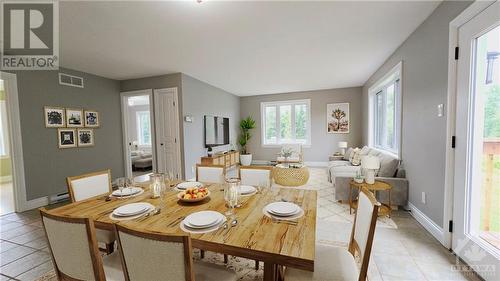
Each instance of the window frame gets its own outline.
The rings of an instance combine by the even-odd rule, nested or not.
[[[0,154],[0,159],[5,159],[10,158],[9,127],[8,119],[7,104],[6,100],[0,100],[0,106],[2,109],[0,113],[2,115],[1,117],[1,121],[2,123],[0,129],[2,130],[0,133],[2,137],[3,143],[4,144],[0,144],[1,145],[3,145],[4,154]]]
[[[402,60],[375,83],[368,91],[369,95],[369,126],[368,130],[369,136],[369,146],[388,152],[401,159],[402,147],[402,115],[403,77]],[[393,84],[395,85],[394,92],[395,96],[394,133],[395,148],[377,144],[378,131],[377,116],[378,112],[377,108],[377,96],[382,93],[382,97],[384,102],[383,113],[384,117],[386,115],[387,93],[387,89]]]
[[[280,147],[286,144],[300,144],[304,147],[311,147],[311,104],[310,99],[302,99],[300,100],[287,100],[281,101],[261,102],[261,110],[260,114],[261,120],[261,147]],[[284,105],[291,105],[291,122],[292,142],[281,142],[280,133],[280,112],[279,108]],[[306,143],[296,142],[295,135],[296,132],[295,127],[295,105],[306,105],[306,119]],[[273,105],[276,109],[276,129],[277,133],[276,138],[276,143],[266,143],[266,115],[265,108]]]
[[[146,110],[142,110],[140,111],[136,111],[136,128],[138,145],[141,146],[152,146],[152,137],[150,133],[150,143],[148,144],[142,143],[141,139],[143,138],[142,133],[142,126],[140,121],[141,115],[145,114],[149,115],[147,119],[148,119],[150,126],[150,130],[151,128],[151,112]]]

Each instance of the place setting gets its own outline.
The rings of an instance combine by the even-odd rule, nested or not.
[[[174,190],[179,191],[185,191],[189,189],[191,189],[200,188],[204,186],[204,184],[200,182],[194,181],[189,181],[185,182],[182,182],[178,184],[174,187]]]
[[[263,212],[265,216],[269,217],[273,222],[278,223],[284,223],[294,225],[298,224],[298,219],[304,215],[304,212],[302,208],[294,203],[288,202],[274,202],[267,205],[263,208]]]
[[[110,197],[119,198],[123,199],[137,196],[143,193],[144,193],[144,189],[136,186],[134,186],[134,182],[133,179],[129,178],[118,178],[117,181],[118,189],[114,191],[110,194]]]
[[[200,211],[189,215],[183,220],[180,223],[180,228],[185,232],[196,234],[200,234],[212,232],[218,230],[222,226],[226,224],[227,218],[222,214],[218,212],[214,211]]]
[[[240,188],[240,194],[242,197],[246,197],[251,196],[257,193],[258,191],[259,190],[255,187],[250,185],[241,185]]]
[[[156,207],[151,204],[146,202],[138,202],[136,203],[132,203],[121,206],[113,210],[113,211],[109,216],[112,220],[116,220],[120,221],[137,219],[148,215],[156,211]]]

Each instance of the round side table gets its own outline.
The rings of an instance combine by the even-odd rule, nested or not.
[[[383,181],[375,180],[374,184],[367,184],[366,182],[358,183],[351,179],[350,186],[349,197],[350,215],[352,210],[352,209],[356,210],[358,201],[357,199],[353,199],[352,194],[353,189],[356,188],[359,192],[362,187],[364,187],[373,192],[376,198],[377,192],[383,191],[388,192],[388,203],[381,203],[378,214],[380,216],[386,216],[390,217],[392,212],[391,205],[391,194],[392,186],[388,183]]]

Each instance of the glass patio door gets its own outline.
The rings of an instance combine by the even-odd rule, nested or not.
[[[459,28],[459,43],[460,55],[457,72],[457,104],[455,166],[453,218],[454,228],[452,243],[453,251],[470,266],[468,267],[456,267],[455,270],[468,271],[474,270],[486,280],[500,280],[500,4],[496,2]]]

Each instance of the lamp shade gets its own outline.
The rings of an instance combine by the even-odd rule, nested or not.
[[[367,169],[375,169],[375,170],[380,168],[380,161],[378,157],[374,156],[366,156],[361,159],[361,164],[362,168]]]
[[[348,143],[344,141],[340,141],[342,142],[338,142],[338,147],[341,148],[347,148]]]

